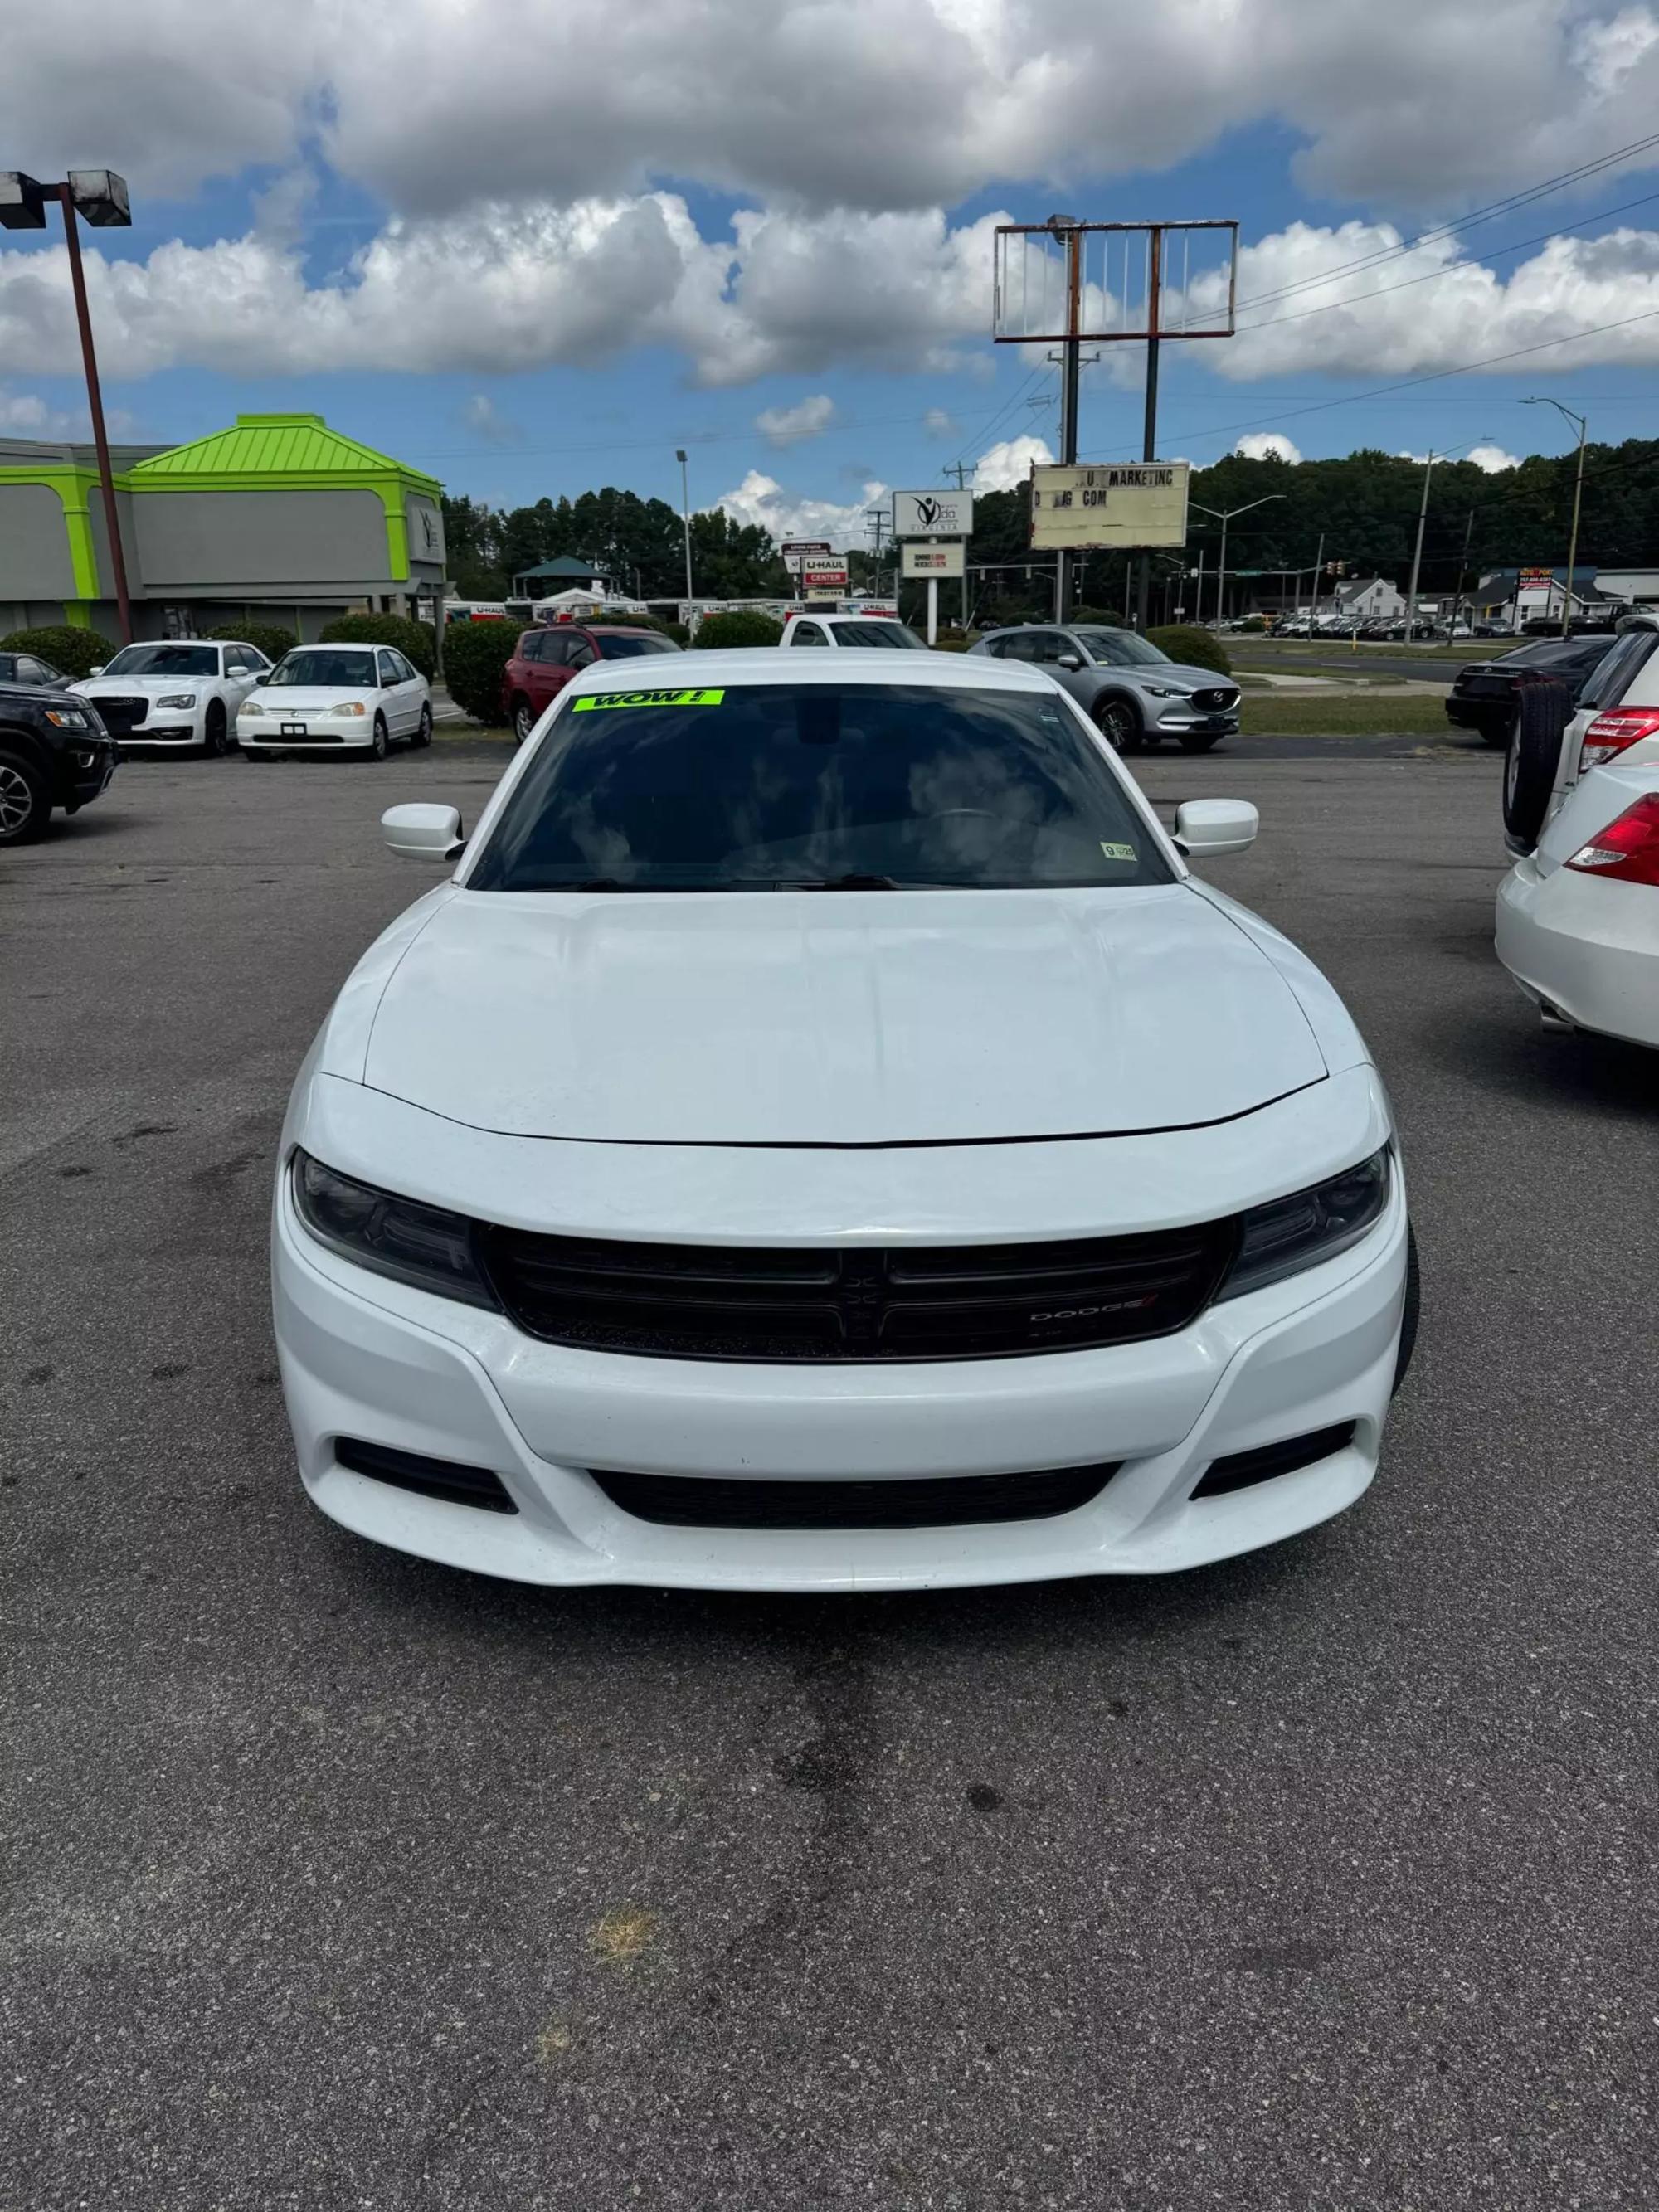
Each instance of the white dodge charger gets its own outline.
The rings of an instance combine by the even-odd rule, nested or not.
[[[273,1222],[274,1308],[283,1382],[303,1480],[319,1506],[356,1532],[427,1558],[535,1583],[859,1589],[1179,1569],[1270,1543],[1339,1513],[1368,1486],[1416,1316],[1407,1206],[1386,1091],[1332,987],[1282,935],[1188,872],[1187,860],[1242,849],[1257,828],[1245,803],[1188,802],[1171,839],[1084,714],[1045,673],[983,659],[700,654],[690,685],[640,687],[637,668],[600,662],[574,680],[507,773],[470,839],[451,807],[397,805],[382,825],[393,851],[452,866],[369,950],[343,988],[299,1073],[282,1139]]]

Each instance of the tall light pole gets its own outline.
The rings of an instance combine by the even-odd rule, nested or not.
[[[682,478],[684,538],[688,622],[691,617],[694,595],[687,453],[684,449],[676,449],[676,458],[681,466]]]
[[[1228,525],[1232,518],[1261,505],[1285,498],[1288,495],[1268,495],[1229,511],[1212,510],[1197,501],[1189,501],[1191,506],[1220,521],[1221,527],[1217,578],[1216,617],[1218,623],[1223,619],[1226,566],[1226,542]]]
[[[1554,399],[1545,397],[1524,399],[1522,404],[1541,404],[1552,405],[1578,428],[1577,459],[1570,540],[1568,571],[1563,604],[1561,635],[1565,639],[1569,634],[1571,610],[1574,585],[1582,499],[1588,419]]]
[[[1415,619],[1426,517],[1432,469],[1437,461],[1444,462],[1466,451],[1468,446],[1483,442],[1489,434],[1482,434],[1481,437],[1467,441],[1465,446],[1437,454],[1431,448],[1426,458],[1423,487],[1414,547],[1402,642],[1409,647]]]
[[[45,201],[55,198],[62,208],[70,272],[122,641],[132,642],[132,623],[124,552],[78,237],[77,212],[95,227],[131,227],[130,200],[125,179],[108,170],[72,171],[63,183],[44,184],[21,172],[0,173],[0,225],[10,229],[45,229]]]

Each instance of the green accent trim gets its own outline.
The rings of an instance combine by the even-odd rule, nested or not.
[[[389,560],[388,573],[393,580],[407,581],[410,574],[406,514],[401,484],[394,487],[379,487],[386,510]]]
[[[360,478],[388,476],[429,492],[441,492],[440,482],[328,427],[321,416],[307,414],[240,414],[234,426],[137,463],[129,473],[134,489],[161,479],[174,481],[205,477],[243,489],[279,477],[289,483],[350,477]]]
[[[0,484],[43,486],[55,492],[62,507],[76,598],[90,601],[101,598],[90,519],[90,503],[98,489],[97,472],[68,465],[35,466],[12,465],[0,466]]]
[[[64,615],[65,624],[71,627],[91,629],[91,616],[89,608],[82,600],[64,601]]]

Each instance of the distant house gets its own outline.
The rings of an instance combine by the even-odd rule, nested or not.
[[[603,597],[610,592],[609,575],[595,565],[563,554],[515,574],[512,580],[512,597],[535,601],[548,599],[565,589],[582,588]]]
[[[1321,599],[1322,614],[1334,612],[1340,622],[1393,620],[1405,613],[1405,598],[1393,582],[1379,576],[1352,578],[1340,580],[1332,597]]]
[[[1575,615],[1606,613],[1611,602],[1595,568],[1581,566],[1571,573],[1565,564],[1558,567],[1504,569],[1484,575],[1468,599],[1477,617],[1519,631],[1528,619],[1559,619],[1565,610]]]

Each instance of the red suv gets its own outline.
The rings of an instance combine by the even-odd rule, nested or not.
[[[548,706],[575,672],[599,659],[619,659],[680,652],[682,648],[659,633],[643,629],[562,623],[529,629],[520,635],[503,676],[503,702],[517,744],[525,741]]]

